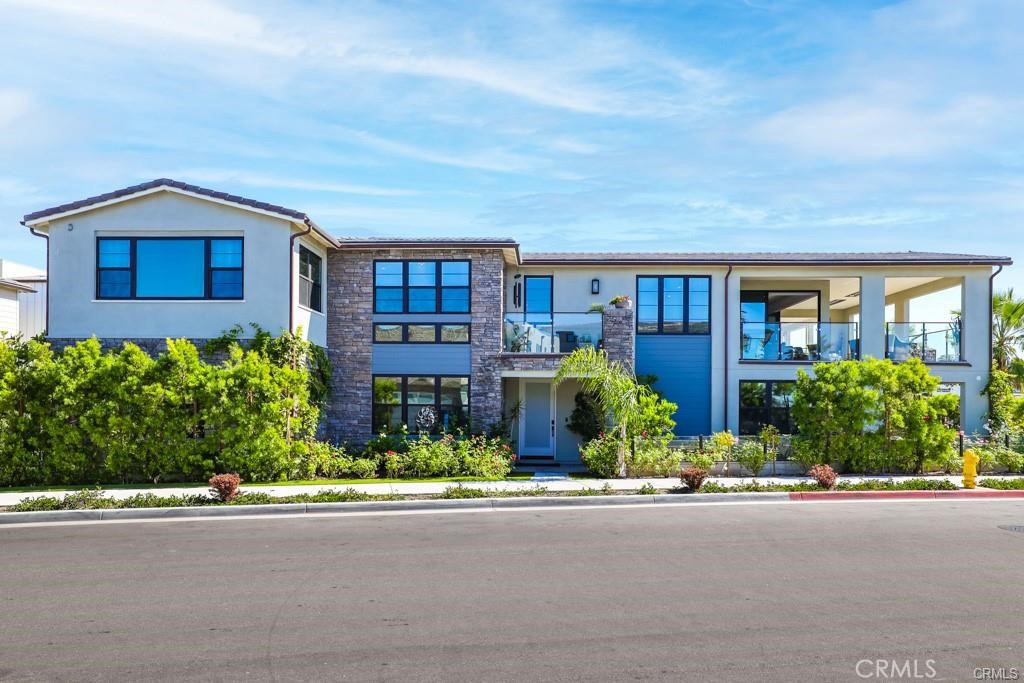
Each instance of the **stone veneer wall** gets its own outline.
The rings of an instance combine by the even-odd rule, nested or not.
[[[617,360],[633,368],[635,361],[635,329],[632,308],[624,308],[606,307],[603,316],[603,330],[604,348],[610,360]]]
[[[378,259],[432,260],[470,259],[471,263],[471,348],[470,409],[474,425],[483,429],[500,420],[502,412],[502,385],[497,359],[501,349],[503,325],[502,320],[505,264],[501,250],[477,250],[384,249],[380,250],[333,250],[328,254],[327,329],[328,353],[333,367],[331,403],[326,413],[324,427],[329,437],[339,441],[364,442],[372,436],[372,334],[373,312],[373,260]],[[415,314],[410,314],[409,321],[415,321]]]

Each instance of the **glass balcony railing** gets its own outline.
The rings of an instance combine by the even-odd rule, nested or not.
[[[958,362],[962,361],[961,346],[961,324],[958,320],[944,322],[912,322],[888,323],[886,331],[886,357],[894,361],[904,361],[913,358],[918,358],[927,363]]]
[[[567,353],[584,346],[600,346],[603,338],[603,318],[601,312],[557,312],[553,313],[514,313],[506,315],[504,321],[504,351],[514,353]]]
[[[774,323],[742,322],[741,327],[741,359],[765,361],[798,361],[811,362],[859,359],[859,343],[857,323],[836,323],[814,322]]]

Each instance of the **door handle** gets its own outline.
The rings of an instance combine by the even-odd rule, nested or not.
[[[555,421],[553,418],[551,421],[551,436],[554,437],[555,435]]]

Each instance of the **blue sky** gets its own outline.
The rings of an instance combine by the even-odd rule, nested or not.
[[[164,175],[305,210],[335,235],[512,236],[528,250],[936,250],[1023,256],[1018,238],[1024,204],[1024,4],[1015,0],[873,2],[778,0],[577,1],[237,2],[226,0],[83,2],[76,0],[0,0],[0,257],[42,266],[44,247],[17,222],[27,212]],[[1024,289],[1024,278],[1011,269],[999,282]]]

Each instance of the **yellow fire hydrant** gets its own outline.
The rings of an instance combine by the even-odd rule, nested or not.
[[[963,458],[963,484],[965,488],[970,489],[975,488],[975,480],[977,472],[977,468],[980,458],[973,450],[965,450]]]

